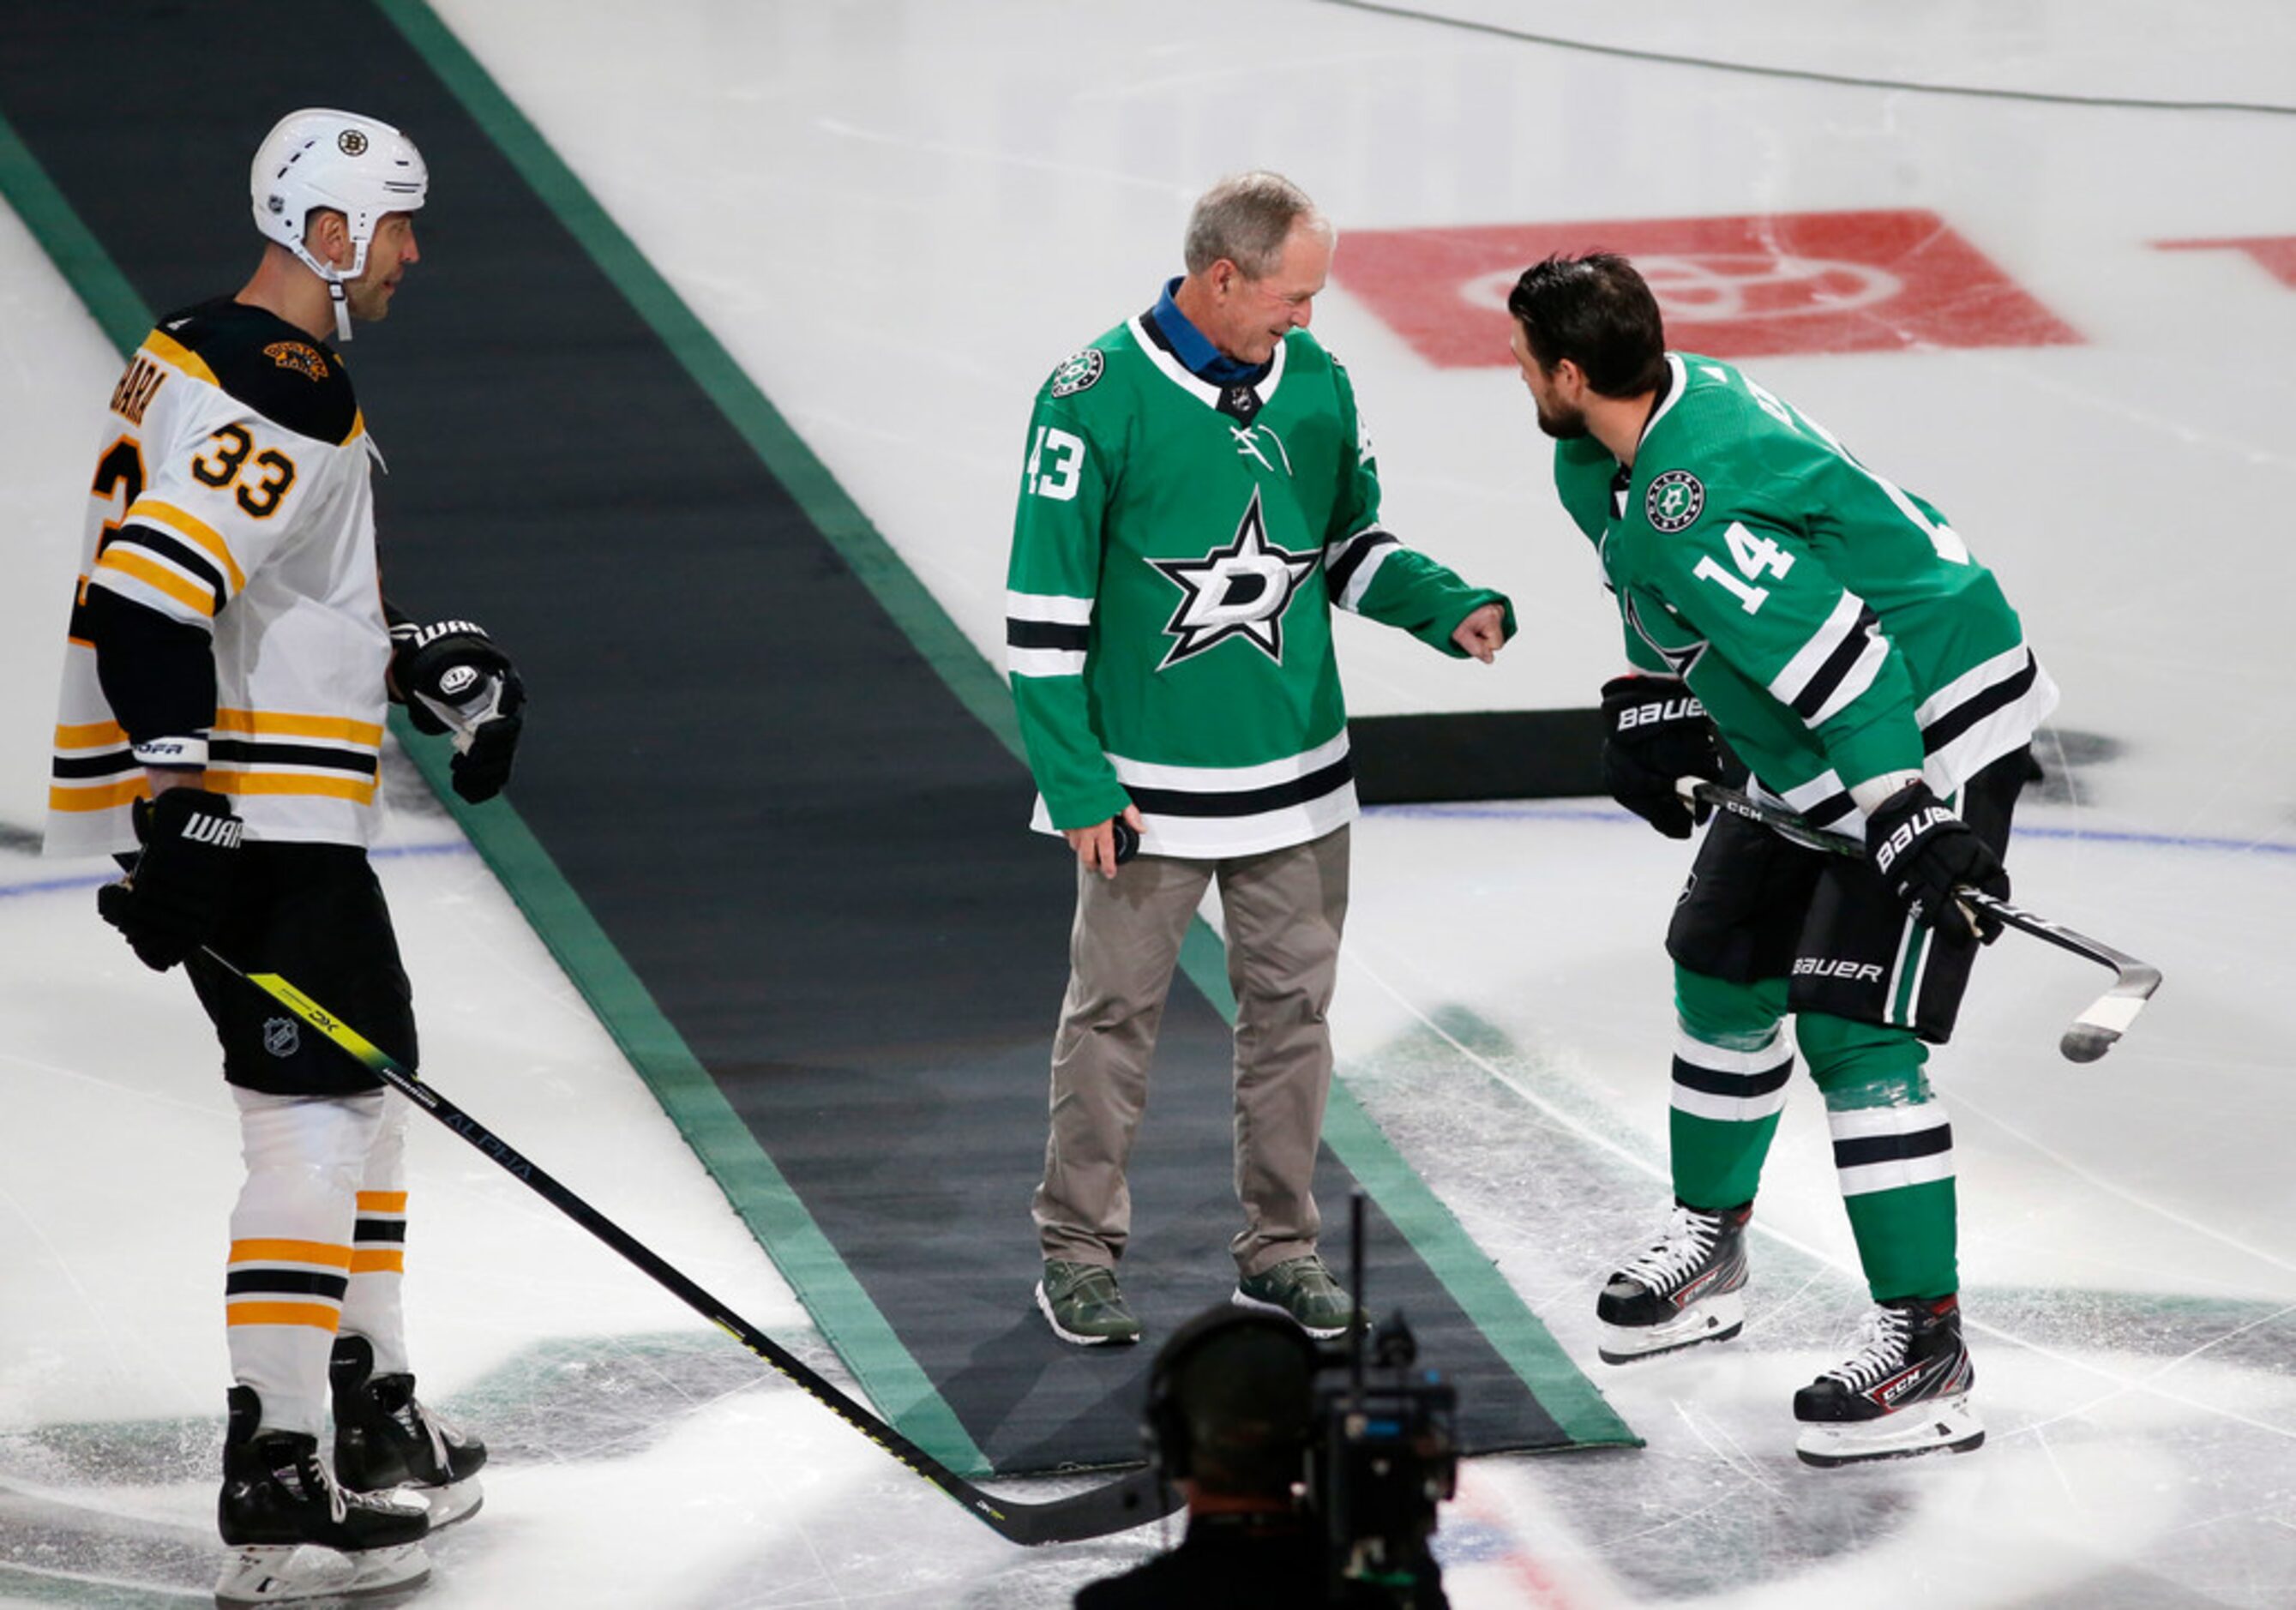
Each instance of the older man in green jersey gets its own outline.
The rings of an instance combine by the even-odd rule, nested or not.
[[[1210,882],[1218,880],[1237,1001],[1234,1170],[1245,1223],[1232,1241],[1238,1303],[1283,1311],[1319,1336],[1341,1334],[1350,1304],[1316,1254],[1319,1218],[1310,1186],[1332,1062],[1325,1022],[1347,899],[1349,825],[1357,809],[1330,616],[1334,605],[1405,629],[1445,653],[1489,661],[1513,628],[1506,601],[1404,546],[1379,524],[1380,483],[1347,373],[1306,330],[1333,255],[1334,230],[1302,192],[1276,175],[1253,172],[1221,181],[1193,209],[1181,275],[1148,308],[1062,363],[1038,392],[1029,436],[1008,574],[1008,669],[1039,799],[1035,826],[1064,836],[1076,853],[1078,895],[1069,985],[1053,1051],[1050,1138],[1033,1212],[1045,1266],[1037,1301],[1057,1335],[1077,1344],[1134,1342],[1141,1333],[1114,1276],[1130,1230],[1126,1163],[1145,1100],[1147,1068],[1181,940]]]
[[[1974,1375],[1961,1335],[1951,1130],[1924,1073],[1928,1046],[1948,1039],[1978,943],[1999,930],[1953,898],[1963,884],[2006,896],[2002,862],[2017,793],[2035,774],[2030,740],[2056,699],[1998,585],[1934,507],[1867,469],[1826,431],[1726,363],[1667,350],[1655,298],[1623,258],[1554,256],[1525,271],[1510,297],[1513,352],[1546,433],[1556,439],[1555,482],[1566,511],[1596,546],[1636,670],[1603,688],[1606,781],[1619,800],[1674,838],[1694,830],[1676,780],[1742,762],[1755,794],[1869,845],[1870,860],[1824,856],[1726,814],[1709,828],[1669,932],[1679,1030],[1672,1073],[1671,1151],[1676,1207],[1665,1231],[1611,1276],[1598,1301],[1603,1359],[1621,1363],[1738,1334],[1747,1269],[1743,1234],[1798,1044],[1827,1105],[1838,1174],[1874,1307],[1852,1356],[1795,1395],[1800,1456],[1818,1466],[1977,1446],[1983,1433],[1967,1401]]]

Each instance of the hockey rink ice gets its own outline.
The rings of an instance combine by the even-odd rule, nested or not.
[[[2296,578],[2296,19],[2267,0],[1753,0],[1734,8],[1428,0],[1427,4],[652,2],[437,0],[435,10],[794,426],[975,645],[1001,660],[1004,552],[1030,395],[1062,357],[1154,296],[1194,193],[1223,171],[1266,165],[1302,183],[1341,231],[1315,331],[1349,363],[1379,446],[1391,528],[1515,601],[1522,632],[1488,670],[1346,622],[1341,655],[1357,713],[1585,706],[1620,663],[1615,615],[1547,483],[1548,449],[1504,351],[1442,344],[1495,307],[1487,270],[1553,225],[1642,259],[1670,314],[1759,343],[1732,357],[1890,477],[1933,499],[2000,578],[2065,697],[2009,859],[2020,902],[2159,965],[2168,981],[2121,1046],[2087,1067],[2060,1058],[2056,1037],[2110,975],[2015,933],[1985,957],[1956,1038],[1931,1064],[1956,1125],[1966,1312],[1988,1442],[1976,1454],[1823,1473],[1794,1459],[1791,1392],[1841,1354],[1865,1302],[1814,1089],[1798,1080],[1757,1205],[1746,1333],[1731,1344],[1621,1369],[1595,1361],[1592,1302],[1604,1272],[1663,1219],[1669,976],[1658,942],[1689,853],[1601,799],[1382,808],[1361,822],[1335,1034],[1350,1088],[1647,1447],[1470,1462],[1439,1542],[1457,1606],[2269,1608],[2296,1604],[2296,721],[2271,654]],[[144,971],[93,911],[105,866],[37,858],[55,669],[89,460],[119,358],[14,218],[0,208],[0,510],[16,575],[0,600],[0,1606],[209,1603],[226,1364],[217,1288],[237,1167],[235,1121],[188,986]],[[454,1138],[415,1118],[407,1307],[422,1393],[490,1442],[485,1511],[435,1541],[426,1606],[1046,1606],[1177,1538],[1177,1526],[1029,1553],[1004,1543]],[[817,1368],[845,1377],[784,1284],[453,823],[394,752],[382,871],[422,1012],[425,1073],[455,1101]],[[1920,308],[1830,216],[1912,217],[1981,266]],[[451,293],[451,242],[427,240],[394,318]],[[1836,332],[1796,346],[1795,316]]]

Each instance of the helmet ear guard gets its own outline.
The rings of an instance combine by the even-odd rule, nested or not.
[[[374,230],[388,213],[418,210],[427,197],[427,168],[416,146],[398,129],[372,118],[332,109],[310,108],[291,112],[275,125],[258,147],[250,168],[250,192],[256,226],[265,238],[286,248],[330,287],[339,341],[352,338],[343,284],[363,274]],[[342,214],[355,253],[348,270],[324,263],[311,253],[303,240],[310,214],[320,208]]]

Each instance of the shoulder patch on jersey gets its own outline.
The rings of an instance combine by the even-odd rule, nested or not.
[[[179,312],[162,323],[161,329],[205,364],[221,390],[272,422],[300,435],[339,445],[352,439],[359,415],[351,383],[340,359],[324,346],[266,310],[223,297]]]
[[[1088,348],[1079,351],[1062,362],[1052,374],[1049,382],[1050,395],[1055,398],[1064,398],[1088,389],[1101,378],[1105,369],[1105,355],[1097,348]]]
[[[264,347],[263,353],[280,367],[299,374],[315,382],[323,382],[330,376],[330,367],[323,354],[308,343],[297,341],[278,341]]]
[[[1686,529],[1697,520],[1703,509],[1705,496],[1702,481],[1688,470],[1669,470],[1654,478],[1646,489],[1644,508],[1648,524],[1662,533],[1672,534]]]

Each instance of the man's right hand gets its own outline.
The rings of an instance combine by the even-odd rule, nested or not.
[[[1086,827],[1061,830],[1083,866],[1106,878],[1113,878],[1119,865],[1137,851],[1138,837],[1144,825],[1136,805],[1128,804],[1119,817]],[[1129,830],[1130,841],[1125,853],[1119,855],[1118,823]]]
[[[226,914],[238,870],[242,825],[226,796],[198,786],[172,786],[135,805],[134,822],[144,848],[127,881],[101,886],[96,896],[100,916],[120,931],[140,960],[157,972],[170,969],[214,936]]]

